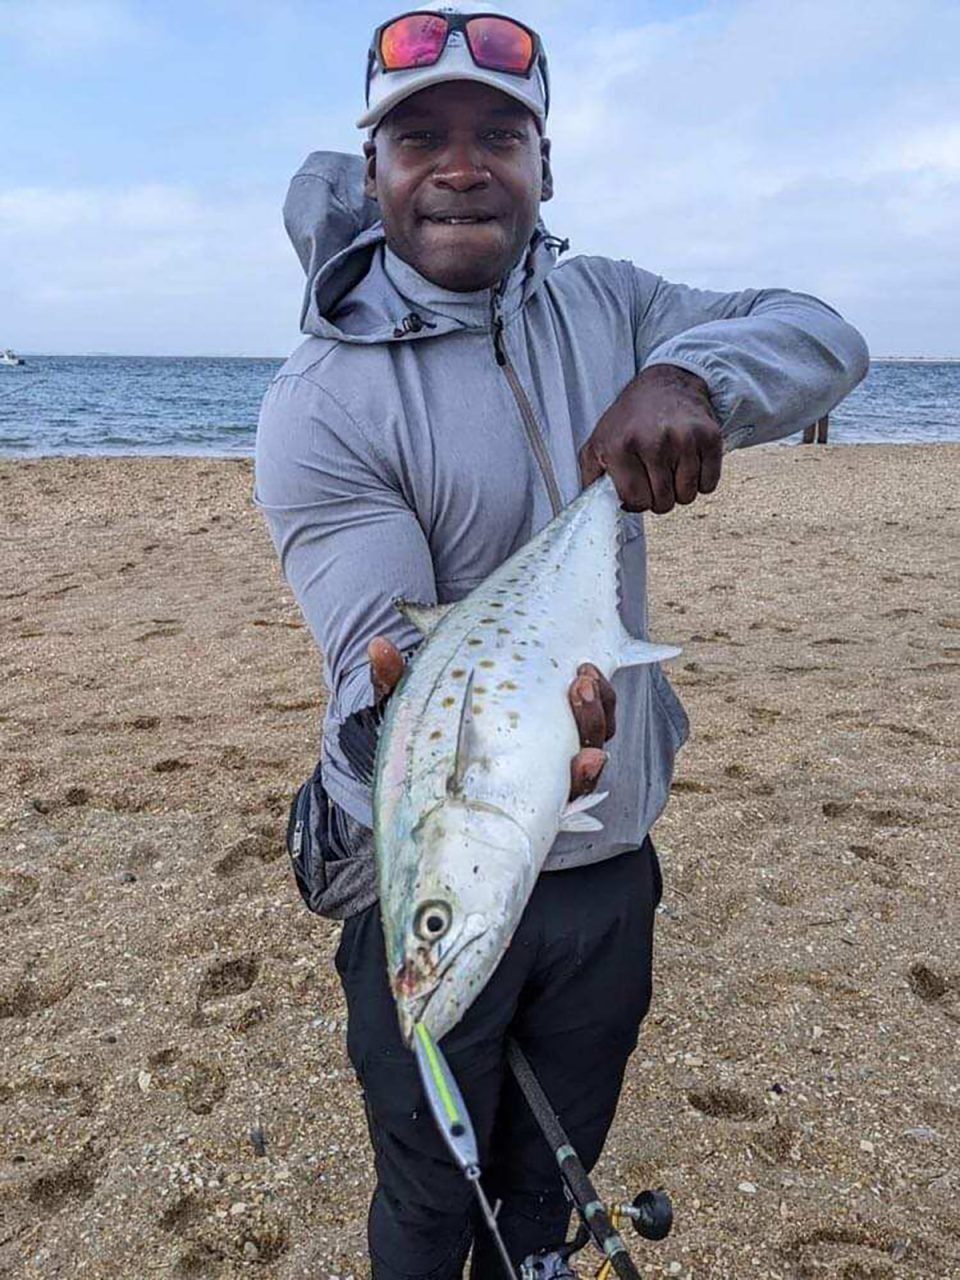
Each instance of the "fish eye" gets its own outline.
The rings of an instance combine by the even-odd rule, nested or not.
[[[438,941],[449,931],[452,923],[452,913],[448,903],[441,901],[433,901],[422,904],[416,914],[414,922],[414,933],[425,942],[432,943]]]

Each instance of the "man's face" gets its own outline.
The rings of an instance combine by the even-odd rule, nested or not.
[[[470,81],[453,81],[426,88],[404,100],[384,118],[373,141],[364,145],[367,162],[366,193],[378,201],[388,244],[395,253],[425,277],[445,289],[462,292],[494,287],[521,257],[536,225],[540,203],[552,196],[548,141],[540,137],[533,115],[521,104],[490,86]]]

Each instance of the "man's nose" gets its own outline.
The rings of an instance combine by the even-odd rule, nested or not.
[[[485,164],[479,148],[465,143],[461,144],[452,143],[445,150],[434,170],[433,179],[436,185],[461,192],[488,185],[491,177],[489,169]]]

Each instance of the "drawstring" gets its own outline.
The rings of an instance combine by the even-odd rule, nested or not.
[[[397,339],[421,332],[424,328],[433,329],[437,327],[436,323],[427,320],[415,311],[410,311],[393,330],[393,337]],[[542,243],[548,248],[556,251],[559,256],[569,250],[570,244],[569,239],[558,237],[545,233],[542,237]],[[528,279],[536,273],[532,262],[528,261],[525,270],[525,277]],[[506,277],[499,286],[499,291],[501,295],[506,284]]]
[[[393,331],[394,338],[402,338],[410,334],[419,333],[423,328],[436,329],[436,323],[427,320],[414,311],[412,311],[402,318],[401,322]]]

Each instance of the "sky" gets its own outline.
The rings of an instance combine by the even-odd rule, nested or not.
[[[862,330],[875,354],[960,355],[960,2],[943,0],[516,0],[509,10],[541,32],[550,58],[553,100],[550,123],[557,194],[543,219],[577,251],[626,259],[672,279],[707,288],[788,287],[822,296]],[[297,344],[302,275],[282,227],[281,208],[288,179],[311,149],[357,151],[366,52],[373,27],[401,6],[361,0],[0,0],[0,346],[47,353],[285,355]]]

